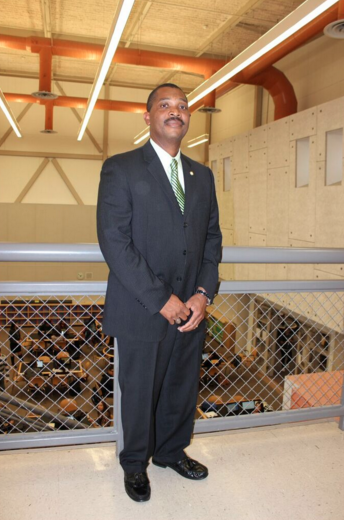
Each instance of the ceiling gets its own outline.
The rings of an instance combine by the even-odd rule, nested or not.
[[[171,53],[197,57],[218,58],[229,60],[241,52],[301,4],[302,0],[136,0],[130,17],[120,43],[121,47]],[[117,0],[33,0],[12,0],[0,2],[0,34],[26,37],[31,36],[47,37],[53,41],[58,39],[101,44],[105,44],[117,5]],[[205,79],[200,74],[133,65],[118,64],[111,67],[106,82],[118,86],[145,88],[151,88],[163,82],[176,82],[187,92],[192,91]],[[39,78],[39,56],[28,51],[11,50],[0,46],[0,75]],[[98,62],[57,56],[53,56],[52,67],[52,80],[92,83],[96,74]]]

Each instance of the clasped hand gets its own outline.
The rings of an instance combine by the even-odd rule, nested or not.
[[[170,298],[160,312],[169,322],[172,326],[179,319],[183,321],[187,320],[192,310],[192,315],[187,323],[177,328],[181,332],[187,332],[196,329],[202,320],[204,319],[207,302],[206,298],[202,295],[198,294],[193,295],[185,304],[175,295],[173,293]]]

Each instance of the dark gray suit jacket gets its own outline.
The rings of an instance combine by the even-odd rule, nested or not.
[[[212,298],[218,282],[218,265],[221,254],[221,233],[219,228],[218,213],[213,174],[210,169],[182,155],[182,160],[185,183],[185,215],[181,212],[166,173],[154,149],[149,142],[142,147],[133,151],[111,157],[105,161],[102,169],[98,200],[98,237],[101,250],[110,269],[104,314],[103,327],[104,333],[111,336],[136,338],[145,341],[159,341],[165,336],[168,322],[159,312],[172,293],[185,302],[198,286],[203,286]]]

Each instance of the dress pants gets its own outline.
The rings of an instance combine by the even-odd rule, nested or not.
[[[125,472],[145,472],[150,456],[161,462],[176,462],[184,458],[184,450],[190,443],[198,392],[201,357],[205,334],[205,319],[195,331],[182,333],[177,330],[177,325],[169,325],[165,338],[158,342],[148,342],[118,337],[119,365],[119,380],[122,396],[121,405],[124,440],[124,448],[120,454],[120,462]]]

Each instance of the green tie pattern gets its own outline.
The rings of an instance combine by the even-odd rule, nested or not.
[[[178,163],[176,159],[172,159],[170,167],[171,167],[171,185],[175,194],[178,203],[181,210],[182,214],[184,214],[185,196],[184,192],[179,180],[178,173]]]

